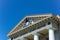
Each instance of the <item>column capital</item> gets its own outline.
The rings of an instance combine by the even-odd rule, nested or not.
[[[33,35],[38,35],[40,34],[36,32],[35,31]]]
[[[49,29],[56,30],[54,29],[56,28],[52,27],[47,28]]]
[[[49,29],[55,29],[53,27],[49,27]]]

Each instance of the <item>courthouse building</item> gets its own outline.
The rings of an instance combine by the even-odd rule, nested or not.
[[[33,15],[24,17],[12,30],[7,34],[8,38],[8,40],[60,40],[60,18],[59,20],[60,17],[52,14],[42,14],[38,15]]]

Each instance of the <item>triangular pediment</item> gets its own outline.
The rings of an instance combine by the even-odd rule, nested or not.
[[[37,15],[27,16],[22,19],[14,28],[10,31],[8,35],[11,33],[12,33],[18,30],[30,25],[38,21],[48,17],[52,16],[52,14],[40,14],[42,15]],[[31,22],[29,24],[26,22]],[[26,25],[26,23],[27,23],[27,24]]]

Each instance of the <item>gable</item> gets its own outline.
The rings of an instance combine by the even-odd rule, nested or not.
[[[45,18],[52,16],[52,14],[48,14],[44,15],[39,15],[27,16],[20,21],[8,34],[9,36],[9,34],[14,32],[18,30],[28,26],[32,24],[32,23],[26,26],[26,23],[31,21],[32,22],[33,20],[33,24],[34,23]]]

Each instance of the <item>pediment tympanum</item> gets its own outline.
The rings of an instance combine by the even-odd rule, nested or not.
[[[40,14],[42,15],[37,15],[27,16],[22,19],[10,32],[7,34],[9,35],[14,32],[18,30],[28,26],[38,21],[48,17],[53,16],[52,14]]]

